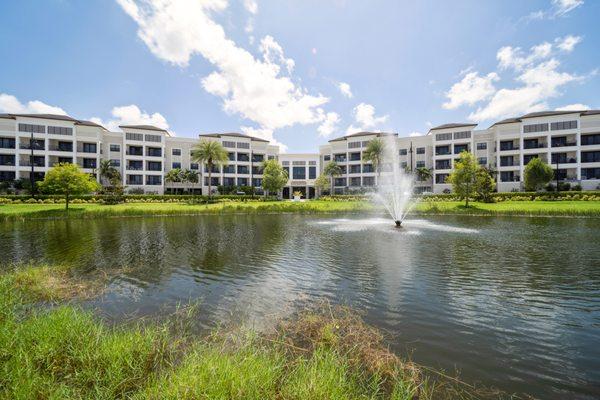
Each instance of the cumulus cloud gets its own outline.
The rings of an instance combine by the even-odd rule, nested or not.
[[[286,152],[288,147],[284,144],[278,141],[274,138],[274,134],[273,130],[266,128],[258,128],[246,126],[242,126],[240,129],[244,134],[269,141],[271,144],[280,146],[280,152]]]
[[[243,4],[245,9],[252,14],[256,14],[258,11],[258,5],[256,1],[254,0],[243,0]]]
[[[22,114],[37,114],[35,113],[51,114],[68,115],[62,108],[50,105],[38,100],[29,101],[25,104],[20,102],[15,96],[3,93],[0,93],[0,111],[5,113]]]
[[[424,136],[424,133],[420,132],[412,132],[407,136],[412,137]]]
[[[120,125],[152,125],[164,129],[168,129],[169,126],[165,117],[157,112],[150,114],[140,109],[137,105],[131,104],[131,105],[115,107],[110,111],[113,118],[105,121],[97,117],[91,118],[92,121],[101,125],[112,131],[118,131]]]
[[[338,114],[334,112],[328,112],[326,115],[324,120],[318,128],[318,132],[320,136],[326,137],[332,134],[337,128],[340,121],[340,118]]]
[[[464,75],[463,79],[459,82],[455,83],[445,95],[449,100],[443,104],[443,108],[448,109],[455,109],[463,105],[473,105],[481,101],[489,99],[496,91],[493,82],[499,80],[498,74],[494,73],[490,73],[485,76],[479,76],[479,72],[469,72]]]
[[[347,133],[350,133],[372,129],[385,122],[389,119],[389,115],[377,116],[375,114],[375,108],[372,104],[360,103],[353,110],[354,119],[358,126],[350,125],[347,129]]]
[[[348,98],[352,98],[353,96],[350,85],[348,83],[344,82],[339,82],[338,84],[338,88],[341,93],[346,97]]]
[[[551,7],[546,10],[540,10],[533,12],[528,15],[526,19],[531,20],[553,19],[566,16],[572,11],[584,4],[584,0],[552,0]]]
[[[557,47],[561,50],[567,52],[572,52],[577,44],[581,42],[582,38],[579,36],[568,35],[567,37],[561,38],[556,39]]]
[[[261,130],[270,131],[298,124],[302,125],[320,123],[326,119],[326,111],[321,107],[330,100],[321,94],[309,94],[307,90],[292,79],[294,60],[285,57],[282,47],[269,35],[260,40],[261,58],[257,58],[227,37],[223,28],[211,18],[212,13],[223,11],[227,6],[226,0],[117,0],[123,9],[138,25],[138,35],[155,56],[175,65],[185,67],[193,55],[201,55],[215,67],[215,71],[201,80],[202,87],[222,100],[223,110],[230,114],[236,114],[257,124]],[[256,9],[253,2],[246,2],[247,9],[251,12]]]
[[[579,103],[575,103],[577,104],[571,104],[556,108],[555,110],[558,111],[580,111],[587,110],[591,109],[591,107],[587,105]]]

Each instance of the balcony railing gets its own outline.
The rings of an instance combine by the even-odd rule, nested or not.
[[[45,167],[45,162],[34,162],[33,165],[35,167]],[[21,163],[20,161],[20,166],[32,166],[32,163],[29,161],[22,161]]]
[[[524,149],[532,149],[543,148],[547,148],[547,144],[545,143],[533,143],[529,144],[525,143],[524,145]]]
[[[137,156],[143,156],[143,151],[135,151],[127,150],[126,153],[126,155]]]
[[[512,146],[502,146],[500,147],[500,151],[508,151],[519,150],[519,145],[514,145]]]
[[[143,166],[138,167],[136,166],[127,166],[126,170],[132,170],[139,171],[143,170]]]
[[[68,152],[73,152],[73,148],[57,147],[50,147],[50,151]]]
[[[32,146],[29,144],[20,144],[19,147],[20,149],[24,149],[31,150]],[[35,145],[34,143],[33,148],[33,150],[45,150],[45,145]]]
[[[556,143],[552,143],[552,147],[564,147],[577,146],[577,143],[575,142],[558,142]]]

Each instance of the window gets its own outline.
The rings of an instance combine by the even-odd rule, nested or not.
[[[120,159],[111,159],[110,161],[110,165],[114,167],[120,167],[121,163],[120,165]]]
[[[29,162],[25,164],[27,165],[31,165],[33,163],[34,166],[44,167],[45,165],[45,157],[43,156],[34,156],[32,161],[31,159],[31,155],[29,158]]]
[[[172,169],[180,169],[181,167],[181,162],[173,162],[172,165]]]
[[[222,143],[223,147],[232,148],[236,148],[236,143],[231,141],[223,141]]]
[[[360,152],[356,152],[354,153],[350,153],[350,161],[360,161],[361,159],[361,154]]]
[[[351,178],[350,179],[350,186],[360,186],[361,184],[361,178],[359,177],[353,177]]]
[[[339,186],[337,187],[343,186],[341,187],[346,186],[346,178],[335,178],[334,181],[334,186]]]
[[[191,163],[190,165],[190,169],[193,170],[199,170],[199,164],[197,163]]]
[[[211,186],[219,186],[220,182],[220,179],[217,177],[212,177],[211,182]],[[209,181],[208,177],[205,177],[205,181],[204,181],[206,186],[208,186],[209,182]]]
[[[600,162],[600,151],[591,151],[589,152],[581,152],[581,162],[585,163],[594,162]]]
[[[539,139],[526,139],[523,141],[523,145],[524,149],[526,149],[541,148],[546,147],[544,143],[541,143],[537,140]]]
[[[436,160],[435,164],[435,168],[440,170],[449,169],[451,168],[451,160]]]
[[[162,150],[161,148],[151,147],[147,147],[146,150],[146,154],[147,156],[156,157],[161,157],[162,155]]]
[[[127,153],[129,155],[138,156],[142,156],[143,154],[143,147],[139,146],[129,146]]]
[[[71,142],[58,142],[58,146],[51,150],[53,150],[67,152],[72,152],[73,150],[73,143]]]
[[[351,149],[360,148],[361,146],[361,142],[359,141],[355,142],[349,142],[348,144],[348,148]]]
[[[500,150],[503,151],[515,150],[519,149],[519,146],[514,144],[515,143],[511,140],[512,141],[501,141],[500,144]]]
[[[367,147],[368,145],[371,141],[372,140],[367,140],[369,141],[362,141],[362,147]]]
[[[292,170],[292,175],[293,179],[306,179],[306,168],[304,167],[293,167]]]
[[[127,175],[127,184],[130,185],[142,185],[143,183],[143,175]]]
[[[11,181],[15,180],[16,176],[16,175],[15,171],[0,171],[0,181],[4,181],[3,182],[7,181]]]
[[[524,155],[524,165],[527,165],[532,159],[537,158],[538,158],[538,155],[534,155],[528,154],[530,155]]]
[[[118,144],[110,144],[110,151],[113,152],[120,152],[120,145]]]
[[[523,128],[523,132],[526,133],[540,132],[544,132],[548,131],[548,125],[547,123],[543,123],[541,124],[534,124],[524,125]]]
[[[96,159],[92,158],[84,158],[83,161],[83,168],[90,168],[88,169],[96,168]]]
[[[487,148],[487,143],[483,142],[479,142],[481,143],[477,143],[476,146],[477,150],[486,150]]]
[[[425,154],[425,147],[419,147],[417,148],[416,149],[416,154]]]
[[[172,148],[172,155],[175,156],[181,156],[181,149],[174,148],[173,150]]]
[[[424,168],[425,166],[425,161],[417,161],[416,164],[416,168]]]
[[[481,165],[486,165],[487,163],[487,157],[479,157],[478,159],[478,163]]]
[[[581,172],[582,179],[586,180],[595,179],[600,179],[600,168],[583,168],[582,167]]]
[[[363,177],[363,186],[374,186],[375,182],[375,178],[373,177]]]
[[[283,167],[282,169],[285,171],[287,176],[289,177],[289,167]]]
[[[96,143],[83,143],[83,152],[88,153],[96,153],[97,147]]]
[[[234,186],[235,186],[235,178],[231,177],[227,177],[223,178],[223,186],[229,187]]]
[[[20,132],[37,133],[45,133],[45,127],[44,125],[40,125],[28,124],[19,123],[18,125],[18,129]]]
[[[593,134],[591,135],[582,135],[581,138],[581,145],[591,145],[600,144],[600,134]]]
[[[148,161],[147,166],[147,170],[152,171],[161,171],[162,169],[162,162],[152,161]]]
[[[438,155],[449,155],[450,153],[450,146],[448,145],[444,146],[436,146],[435,154]]]
[[[338,154],[334,155],[334,158],[335,162],[345,162],[346,160],[346,154],[344,153],[342,154]]]
[[[458,139],[463,139],[470,138],[471,136],[471,132],[469,131],[462,131],[460,132],[454,132],[454,134],[453,135],[455,140]]]
[[[323,161],[330,161],[331,159],[331,155],[324,155],[323,159],[325,160]]]
[[[246,162],[250,161],[249,154],[247,153],[237,153],[237,161]]]
[[[361,171],[361,165],[350,165],[349,173],[352,174],[359,174]]]
[[[452,138],[452,133],[439,133],[441,134],[436,134],[436,141],[440,141],[451,140]]]
[[[2,137],[1,139],[0,137],[0,148],[10,149],[14,149],[16,146],[16,142],[14,138],[6,138]]]
[[[262,154],[253,154],[252,157],[252,162],[255,163],[259,163],[263,162],[264,158],[264,155]]]
[[[161,176],[159,175],[147,175],[146,178],[146,184],[149,185],[161,185]]]
[[[240,174],[249,174],[249,167],[244,165],[238,165],[237,168],[237,173]]]
[[[58,159],[58,163],[71,163],[73,162],[73,158],[71,157],[59,157]]]
[[[233,165],[228,165],[223,167],[223,173],[232,174],[236,173],[235,172],[235,166]],[[207,170],[206,172],[208,172]]]
[[[511,182],[518,181],[518,179],[515,179],[514,172],[515,171],[501,171],[500,174],[500,178],[501,182]]]
[[[468,151],[469,149],[467,144],[460,144],[462,145],[455,144],[454,147],[454,154],[459,154],[464,151]]]
[[[256,188],[260,188],[262,185],[262,178],[253,178],[252,183],[252,185]]]
[[[447,179],[449,175],[447,174],[436,174],[435,177],[435,183],[438,184],[445,184]]]
[[[143,141],[143,134],[139,133],[126,133],[126,140],[137,141]]]
[[[132,160],[128,161],[127,169],[130,170],[142,170],[143,168],[143,161],[139,160]]]
[[[271,155],[268,155],[268,160],[272,160],[275,159],[275,156]]]
[[[309,179],[316,179],[316,167],[314,166],[310,166],[309,169]],[[360,168],[359,164],[358,167]]]
[[[156,135],[146,134],[145,136],[145,140],[149,142],[156,142],[160,143],[162,139],[161,135]]]
[[[556,122],[550,124],[550,129],[553,131],[560,130],[573,129],[577,129],[578,125],[578,123],[575,119],[574,121],[570,121]]]
[[[73,128],[68,127],[48,126],[48,134],[63,135],[67,135],[72,136],[73,132]]]
[[[0,155],[0,165],[7,166],[14,166],[15,164],[15,155]]]
[[[249,182],[248,178],[237,178],[238,187],[239,186],[248,186],[248,182]]]
[[[370,173],[374,172],[374,169],[372,164],[364,164],[363,167],[363,173]]]
[[[500,159],[500,166],[504,167],[509,166],[514,166],[519,164],[517,162],[516,164],[513,156],[512,156],[501,156]]]
[[[250,147],[250,143],[246,142],[237,142],[237,148],[245,149],[249,149]]]
[[[262,167],[260,166],[252,166],[252,174],[255,175],[259,175],[263,173]]]

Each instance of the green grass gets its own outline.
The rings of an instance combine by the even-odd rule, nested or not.
[[[382,210],[368,202],[358,201],[328,201],[315,200],[303,202],[276,201],[270,202],[229,202],[209,204],[159,203],[127,203],[115,205],[87,204],[74,204],[67,213],[61,204],[10,204],[0,205],[0,221],[5,220],[39,218],[96,218],[100,217],[201,214],[258,213],[341,213],[368,212],[381,212]],[[513,215],[600,216],[600,201],[507,201],[495,203],[470,202],[470,207],[465,208],[463,202],[438,201],[434,202],[425,201],[417,204],[411,212],[421,214],[463,214],[486,215]]]
[[[350,313],[340,314],[330,308],[322,313],[308,313],[284,324],[273,334],[236,330],[199,337],[186,327],[186,320],[193,321],[193,314],[178,315],[172,322],[132,323],[125,325],[109,326],[90,313],[73,306],[60,306],[49,308],[31,307],[34,301],[46,299],[38,289],[48,281],[35,272],[26,273],[31,278],[28,284],[17,284],[19,271],[15,271],[0,276],[0,399],[300,399],[431,399],[480,398],[464,388],[433,384],[422,376],[417,366],[400,360],[381,343],[381,335]],[[43,271],[52,275],[56,269],[50,268]],[[29,266],[24,270],[40,268]],[[492,398],[501,398],[496,392]]]

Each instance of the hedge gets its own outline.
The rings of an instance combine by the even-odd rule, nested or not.
[[[274,196],[270,196],[232,195],[216,195],[209,199],[208,196],[192,195],[162,195],[150,194],[138,195],[126,194],[121,197],[123,202],[130,203],[204,203],[208,202],[253,201],[274,201],[278,199]],[[28,204],[43,204],[64,203],[64,196],[60,195],[36,195],[34,199],[29,195],[0,195],[0,204],[17,204],[21,203]],[[72,204],[89,203],[114,203],[115,195],[81,195],[71,197]]]

